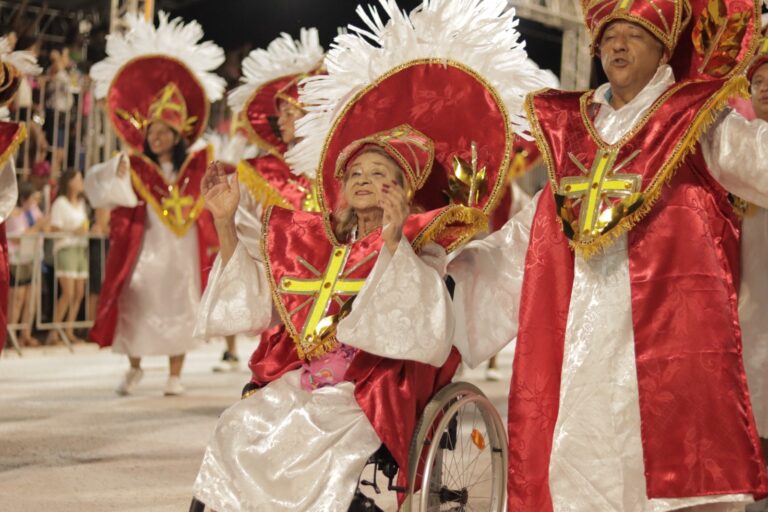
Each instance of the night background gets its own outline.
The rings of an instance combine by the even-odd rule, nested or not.
[[[164,10],[187,21],[194,19],[203,26],[207,39],[211,39],[227,51],[228,61],[220,71],[228,80],[233,81],[240,62],[251,49],[265,46],[282,32],[287,32],[296,38],[301,27],[318,27],[323,47],[327,48],[340,27],[360,23],[354,9],[362,3],[379,5],[377,1],[353,0],[156,0],[156,11]],[[14,29],[20,36],[20,49],[31,43],[36,39],[30,32],[34,19],[46,12],[52,21],[48,26],[42,42],[40,62],[45,67],[47,51],[62,46],[88,48],[77,65],[85,73],[91,64],[103,59],[105,39],[109,25],[110,0],[0,0],[0,35]],[[528,55],[542,67],[558,73],[560,68],[561,31],[527,20],[521,20],[518,28],[527,44]],[[409,11],[420,4],[420,0],[399,0],[401,9]],[[89,33],[82,34],[81,20],[87,20],[91,25]]]

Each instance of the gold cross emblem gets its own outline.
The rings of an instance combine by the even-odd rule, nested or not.
[[[173,185],[168,186],[170,196],[163,199],[162,201],[163,215],[169,216],[172,211],[173,215],[172,219],[177,225],[181,226],[185,223],[182,208],[193,205],[195,201],[192,196],[181,196],[177,187]]]
[[[313,345],[315,339],[323,335],[318,329],[323,330],[328,327],[324,318],[328,310],[331,300],[341,295],[356,295],[363,287],[366,279],[347,279],[346,277],[377,253],[374,253],[347,271],[343,272],[350,250],[349,246],[336,246],[333,250],[325,272],[323,275],[301,257],[298,261],[317,277],[308,279],[289,277],[283,277],[279,284],[279,293],[289,294],[311,295],[310,299],[292,311],[292,315],[311,301],[312,305],[300,337],[300,343],[306,350]]]
[[[600,150],[589,171],[572,153],[568,155],[571,160],[586,176],[580,177],[565,177],[559,182],[558,195],[573,200],[571,207],[581,203],[577,232],[574,238],[583,242],[597,237],[616,223],[615,206],[609,199],[635,200],[637,193],[641,191],[642,176],[637,174],[622,174],[618,172],[631,162],[641,151],[636,151],[614,168],[619,152]],[[629,206],[622,203],[622,207]]]

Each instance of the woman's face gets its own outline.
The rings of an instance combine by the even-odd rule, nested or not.
[[[179,138],[178,134],[171,128],[163,122],[155,122],[150,124],[147,130],[147,140],[151,151],[156,155],[165,155],[171,153],[174,147],[178,142]]]
[[[379,207],[379,195],[384,184],[391,184],[395,182],[402,185],[402,173],[398,166],[389,158],[376,152],[368,151],[357,156],[348,164],[343,187],[343,195],[347,203],[352,209],[359,211]]]
[[[24,201],[22,207],[26,210],[30,209],[39,204],[42,196],[41,192],[35,191]]]
[[[304,115],[303,111],[294,105],[285,101],[280,101],[278,107],[277,113],[278,113],[277,123],[280,133],[282,141],[286,144],[291,144],[295,139],[295,122]]]
[[[68,187],[69,193],[74,194],[80,194],[84,191],[83,177],[81,173],[77,172],[69,182]]]

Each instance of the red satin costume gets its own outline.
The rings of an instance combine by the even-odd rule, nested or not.
[[[739,273],[739,222],[728,200],[728,193],[710,176],[696,140],[687,155],[683,143],[691,133],[694,116],[709,107],[722,82],[675,84],[660,98],[647,120],[618,143],[618,161],[641,150],[622,172],[642,175],[642,189],[647,192],[656,182],[660,189],[654,205],[627,233],[632,309],[647,497],[671,498],[725,494],[760,494],[768,492],[768,481],[750,405],[742,359],[741,336],[737,312]],[[529,110],[544,155],[554,173],[538,204],[525,264],[518,337],[509,404],[510,463],[509,510],[552,511],[548,477],[554,430],[557,419],[565,333],[574,274],[574,256],[564,230],[571,229],[564,207],[552,190],[567,176],[583,176],[568,154],[582,161],[592,162],[601,144],[591,123],[598,109],[590,101],[592,93],[548,91],[529,97]],[[532,381],[542,384],[534,401],[526,390]]]

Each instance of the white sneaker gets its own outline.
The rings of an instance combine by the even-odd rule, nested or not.
[[[126,373],[123,379],[116,389],[116,393],[121,396],[129,395],[132,391],[139,383],[143,377],[144,373],[141,368],[130,368]]]
[[[225,351],[222,357],[222,360],[218,363],[212,368],[213,372],[236,372],[240,370],[240,364],[239,359],[236,355],[229,352]]]
[[[501,381],[502,377],[501,373],[498,369],[494,368],[487,368],[485,374],[485,380],[491,382]]]
[[[174,376],[170,376],[166,384],[164,392],[164,396],[176,396],[180,395],[184,393],[184,388],[180,381],[180,377]]]

